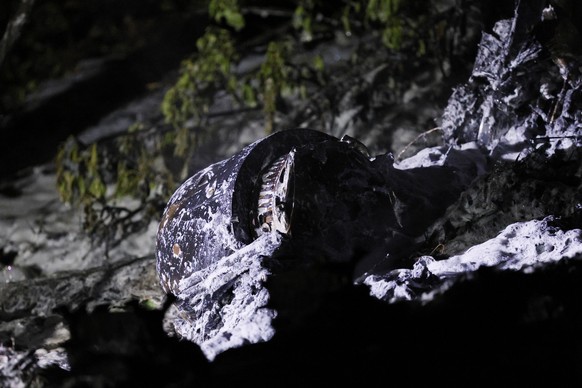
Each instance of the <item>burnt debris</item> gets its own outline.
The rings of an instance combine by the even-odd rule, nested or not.
[[[267,321],[281,313],[288,316],[288,300],[269,298],[280,280],[289,286],[309,289],[313,301],[337,285],[357,283],[372,274],[380,275],[392,269],[412,266],[410,258],[417,245],[417,239],[445,210],[471,182],[478,168],[470,163],[450,165],[424,167],[402,170],[394,167],[391,154],[370,157],[364,146],[353,139],[342,140],[311,129],[294,129],[276,133],[248,146],[230,158],[212,165],[189,178],[176,192],[168,204],[159,226],[157,246],[157,269],[163,288],[178,299],[175,330],[202,345],[210,357],[242,342],[269,339],[274,330]],[[259,323],[241,320],[242,311],[249,308],[268,312],[268,320]],[[257,332],[241,329],[246,325],[256,328]],[[237,342],[234,331],[245,337]]]

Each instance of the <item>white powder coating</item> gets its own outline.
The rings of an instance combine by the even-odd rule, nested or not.
[[[165,291],[175,295],[181,292],[179,285],[181,279],[185,278],[211,264],[215,260],[228,255],[241,248],[243,244],[237,240],[231,230],[233,222],[232,196],[240,168],[258,141],[240,150],[237,158],[226,159],[215,163],[199,171],[181,184],[168,201],[159,225],[156,244],[157,271],[159,275],[161,284]]]
[[[91,238],[83,232],[83,213],[78,209],[62,203],[57,192],[55,174],[44,172],[42,167],[33,168],[32,174],[14,183],[22,191],[22,195],[12,198],[3,198],[0,202],[0,246],[6,251],[13,251],[17,253],[17,266],[5,266],[0,271],[0,282],[11,282],[24,280],[26,276],[21,268],[35,267],[42,271],[43,276],[71,270],[83,270],[100,267],[106,262],[110,264],[125,260],[129,257],[141,257],[152,254],[154,248],[158,221],[152,220],[144,232],[132,234],[107,251],[105,245],[96,245],[91,242]],[[115,205],[132,209],[139,204],[120,198]]]
[[[480,266],[495,266],[500,269],[509,270],[522,270],[540,264],[558,261],[564,258],[571,258],[578,255],[582,255],[582,231],[578,229],[564,231],[550,225],[554,219],[551,215],[543,219],[516,223],[508,226],[496,237],[478,245],[472,247],[462,254],[454,256],[442,261],[434,261],[428,264],[428,268],[431,273],[441,277],[477,270]]]
[[[393,271],[387,276],[370,275],[362,282],[370,288],[370,295],[389,302],[394,302],[402,300],[413,300],[418,296],[418,292],[413,285],[413,282],[419,282],[424,283],[431,274],[427,271],[427,265],[435,260],[429,256],[423,256],[417,260],[412,269],[399,269]]]
[[[481,83],[468,83],[455,88],[442,117],[441,128],[447,143],[441,147],[426,148],[409,158],[395,163],[393,167],[401,169],[447,165],[453,167],[464,158],[457,157],[466,155],[472,160],[471,151],[478,150],[493,161],[515,162],[535,152],[548,158],[564,154],[574,158],[582,142],[582,116],[577,108],[580,80],[578,76],[567,81],[549,76],[539,84],[539,97],[525,88],[524,80],[516,76],[540,55],[541,45],[533,40],[516,51],[510,50],[516,22],[514,18],[500,21],[494,25],[494,34],[483,34],[471,79],[479,78]],[[551,225],[554,218],[551,214],[544,213],[545,218],[510,224],[495,237],[446,260],[436,261],[431,257],[420,257],[412,270],[402,269],[380,276],[370,276],[365,281],[373,296],[387,301],[421,299],[430,300],[433,296],[417,286],[426,279],[426,271],[440,280],[442,285],[433,288],[431,292],[443,291],[457,275],[474,271],[485,265],[503,270],[533,271],[536,266],[582,255],[581,233],[579,229],[563,230]],[[553,101],[555,111],[544,110],[538,100]],[[525,100],[530,101],[527,114],[515,108]],[[491,92],[504,87],[503,98],[496,101]]]
[[[548,216],[541,220],[534,220],[515,223],[508,226],[494,238],[472,247],[462,254],[453,256],[447,259],[438,261],[429,256],[420,257],[416,262],[411,270],[406,269],[396,270],[384,276],[368,276],[364,282],[370,289],[370,294],[377,298],[391,302],[418,299],[430,301],[436,293],[445,291],[451,284],[449,280],[454,280],[455,276],[472,272],[482,267],[494,267],[501,270],[522,271],[526,272],[535,270],[536,266],[559,261],[566,258],[582,257],[582,230],[576,229],[564,231],[550,224],[554,221],[554,216]],[[418,284],[425,283],[430,276],[436,277],[440,283],[440,287],[419,289]]]
[[[263,258],[271,255],[281,242],[281,236],[277,233],[263,235],[253,242],[207,267],[195,272],[189,277],[181,281],[178,288],[183,291],[177,296],[180,302],[180,310],[185,310],[186,314],[177,314],[170,312],[167,317],[170,325],[178,335],[199,345],[206,357],[211,361],[219,354],[228,349],[241,346],[247,343],[255,343],[267,341],[276,333],[271,322],[276,316],[276,311],[267,307],[270,296],[264,284],[270,272],[263,266]]]

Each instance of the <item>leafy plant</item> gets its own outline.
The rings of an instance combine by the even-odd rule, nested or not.
[[[182,62],[180,76],[177,82],[166,94],[162,103],[162,110],[167,122],[171,123],[175,128],[179,129],[184,126],[187,121],[192,118],[200,120],[203,114],[207,113],[216,91],[225,86],[228,91],[232,93],[236,91],[237,81],[232,72],[231,68],[237,57],[232,38],[228,30],[211,26],[202,37],[197,40],[198,55],[193,59],[187,59]],[[178,144],[177,153],[181,155],[186,153]]]
[[[316,0],[299,0],[285,5],[291,7],[288,31],[265,43],[264,59],[260,68],[247,74],[238,74],[234,70],[241,56],[233,34],[245,28],[245,8],[240,6],[236,0],[212,0],[209,4],[209,15],[216,24],[209,27],[197,43],[198,51],[193,57],[183,62],[178,80],[165,96],[162,109],[167,122],[182,132],[189,119],[195,121],[191,126],[199,124],[202,117],[207,113],[217,90],[226,90],[237,103],[253,108],[261,106],[264,113],[266,134],[276,130],[274,118],[277,111],[277,102],[286,91],[297,90],[304,91],[304,82],[315,79],[320,83],[325,79],[323,58],[318,57],[310,63],[298,65],[291,63],[290,58],[305,49],[305,44],[311,44],[316,38],[316,33],[328,37],[340,32],[348,36],[355,34],[376,33],[388,51],[413,50],[418,55],[426,55],[430,36],[425,32],[434,27],[430,25],[430,1],[415,2],[400,0],[374,0],[344,1],[343,7],[334,7]],[[182,147],[186,147],[191,143],[181,142]],[[297,31],[299,35],[293,35],[292,31]],[[184,150],[178,149],[182,155]]]
[[[232,27],[237,31],[241,30],[245,25],[245,21],[243,16],[240,11],[237,0],[211,0],[208,7],[209,16],[217,22],[224,21],[228,25]]]
[[[158,217],[169,197],[171,191],[176,185],[173,174],[160,159],[163,146],[156,141],[156,134],[144,130],[140,125],[136,124],[130,128],[127,135],[86,146],[82,145],[75,138],[70,137],[59,150],[56,160],[57,172],[57,187],[62,201],[73,206],[81,207],[84,211],[84,229],[97,244],[106,243],[107,251],[130,234],[144,230],[154,218]]]
[[[285,64],[285,48],[284,44],[275,42],[270,42],[267,49],[265,61],[263,63],[260,70],[260,76],[262,88],[263,108],[266,118],[265,132],[270,134],[273,130],[274,122],[274,117],[276,110],[276,100],[281,95],[282,91],[288,85],[288,71]]]
[[[365,16],[368,21],[379,22],[382,26],[382,42],[389,48],[397,50],[401,47],[403,30],[402,23],[402,17],[398,13],[400,5],[400,0],[369,0],[365,10]]]
[[[301,35],[300,40],[304,42],[308,42],[312,41],[313,37],[313,31],[312,26],[313,18],[313,14],[315,6],[315,0],[301,0],[295,9],[293,16],[292,22],[295,29],[300,31]]]
[[[340,6],[315,0],[300,0],[280,3],[282,15],[287,15],[285,20],[277,22],[276,33],[252,40],[240,38],[250,24],[247,19],[254,11],[236,0],[209,0],[207,7],[210,24],[196,42],[197,52],[182,61],[176,83],[166,92],[161,105],[161,112],[167,126],[134,124],[123,137],[86,146],[71,139],[62,146],[57,159],[58,186],[62,201],[85,208],[86,228],[98,240],[110,244],[143,227],[152,219],[157,218],[177,183],[186,178],[188,161],[203,140],[208,127],[205,122],[219,92],[226,92],[236,106],[262,110],[265,134],[279,130],[277,117],[282,117],[287,105],[307,98],[310,90],[317,101],[335,111],[341,97],[337,92],[343,85],[327,85],[342,79],[318,52],[309,52],[319,43],[341,35],[348,39],[363,36],[347,66],[355,71],[364,67],[369,58],[385,52],[384,58],[421,58],[426,61],[443,61],[447,53],[442,51],[442,41],[451,38],[447,31],[450,15],[436,12],[428,0],[413,2],[409,0],[343,0]],[[394,90],[397,79],[411,67],[399,59],[388,63],[391,74],[378,89]],[[240,61],[248,52],[261,53],[263,57],[260,65],[242,72],[239,68]],[[168,168],[167,158],[177,159],[179,167]],[[271,12],[267,7],[261,15]],[[302,55],[309,60],[297,60]]]

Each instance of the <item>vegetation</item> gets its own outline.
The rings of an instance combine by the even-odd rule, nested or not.
[[[159,159],[161,151],[158,151],[157,159],[152,160],[152,150],[161,150],[165,148],[164,140],[151,131],[145,131],[139,123],[130,128],[127,135],[119,137],[105,144],[95,144],[85,147],[72,137],[61,147],[56,158],[57,172],[57,184],[62,201],[83,208],[85,217],[83,227],[95,244],[106,244],[106,252],[121,241],[124,237],[147,228],[151,220],[158,216],[168,199],[172,189],[176,187],[174,177]]]
[[[313,80],[312,74],[325,71],[325,64],[320,56],[312,63],[304,64],[304,68],[298,68],[288,59],[318,37],[330,36],[339,31],[347,36],[356,34],[374,33],[379,35],[387,50],[398,51],[414,47],[417,55],[425,55],[428,37],[426,30],[429,13],[421,14],[418,7],[405,9],[399,0],[346,1],[340,11],[328,8],[316,0],[299,0],[290,14],[289,29],[266,44],[265,59],[259,70],[248,74],[237,74],[234,66],[241,57],[237,50],[232,31],[237,32],[244,28],[245,21],[237,0],[212,0],[209,4],[209,13],[215,22],[197,42],[198,51],[194,58],[185,60],[182,66],[180,79],[164,98],[162,110],[168,122],[180,129],[191,117],[199,120],[207,112],[214,93],[218,90],[226,89],[238,103],[251,107],[262,106],[265,116],[265,129],[268,134],[274,130],[274,116],[277,109],[277,100],[284,95],[304,90],[304,83]],[[429,9],[430,2],[422,1],[423,5]]]
[[[316,0],[279,1],[276,8],[235,0],[211,0],[204,4],[210,23],[196,42],[197,52],[182,62],[176,82],[166,93],[160,108],[165,125],[138,122],[131,126],[125,135],[88,145],[82,144],[72,137],[61,147],[57,159],[58,188],[63,201],[85,209],[85,229],[100,243],[114,244],[128,234],[142,229],[159,216],[169,196],[188,174],[188,161],[212,128],[206,122],[217,93],[227,92],[234,107],[262,111],[266,135],[279,129],[277,117],[284,111],[285,102],[305,99],[311,91],[325,89],[334,77],[333,68],[320,54],[313,54],[308,61],[296,61],[296,57],[321,43],[342,36],[346,39],[365,38],[349,59],[351,67],[357,69],[379,47],[375,42],[382,44],[385,52],[407,58],[420,58],[426,61],[442,61],[452,40],[450,29],[458,28],[454,14],[444,14],[433,8],[429,0],[343,0],[340,6]],[[54,24],[51,31],[69,32],[70,22],[54,8],[54,16],[47,15],[45,22]],[[254,68],[241,70],[239,66],[242,59],[251,52],[263,54],[262,64]],[[103,50],[115,49],[115,44],[108,34],[102,34]],[[16,94],[25,95],[35,85],[12,82],[18,86]],[[12,81],[26,78],[14,69],[7,72]],[[249,24],[249,18],[264,24],[266,29],[257,31],[256,23]],[[160,2],[168,7],[185,3],[176,0]],[[33,27],[40,34],[50,27],[41,24]],[[69,12],[76,2],[69,2],[60,12]],[[200,4],[193,1],[187,10],[200,10]],[[139,34],[133,34],[132,43],[140,44]],[[56,74],[60,70],[49,67],[47,76]],[[50,51],[43,59],[53,64]],[[335,103],[331,96],[328,104]],[[146,22],[137,26],[145,28]],[[401,63],[397,68],[404,71]]]

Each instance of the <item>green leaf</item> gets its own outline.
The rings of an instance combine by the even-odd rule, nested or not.
[[[89,158],[87,162],[87,168],[89,175],[93,175],[97,174],[98,168],[98,155],[97,144],[93,143],[90,148],[89,153]]]
[[[245,27],[245,21],[243,15],[239,12],[235,10],[231,9],[226,9],[224,12],[224,17],[226,21],[227,24],[232,27],[236,30],[238,31]]]
[[[325,64],[322,56],[320,55],[316,55],[313,62],[313,66],[315,70],[319,72],[323,72],[325,68]]]
[[[245,25],[244,17],[241,13],[237,0],[211,0],[209,3],[208,9],[210,17],[219,23],[224,20],[227,25],[233,28],[237,31],[241,30]]]
[[[300,5],[295,9],[293,17],[292,22],[293,27],[298,30],[302,28],[303,26],[303,20],[305,13],[305,8],[301,5]]]
[[[92,180],[88,190],[89,194],[98,199],[100,199],[104,198],[106,191],[106,187],[105,185],[99,176],[95,176]]]
[[[86,187],[85,178],[82,176],[80,176],[73,180],[75,181],[77,185],[77,189],[79,193],[79,198],[83,198],[86,192]]]
[[[257,101],[255,92],[252,86],[247,83],[243,83],[242,87],[243,93],[243,100],[246,105],[252,108],[256,107],[257,105]]]

